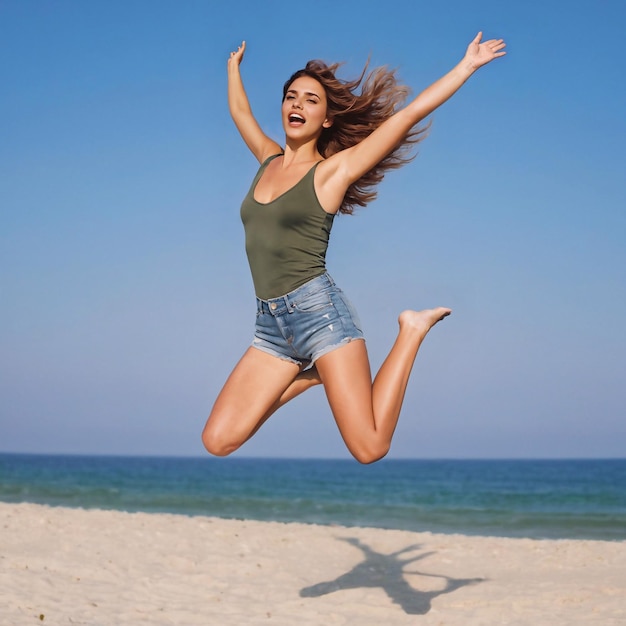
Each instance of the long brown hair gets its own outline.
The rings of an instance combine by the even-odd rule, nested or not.
[[[316,148],[325,159],[342,150],[357,144],[396,112],[404,102],[409,93],[408,87],[397,83],[395,70],[379,67],[367,73],[368,63],[358,78],[350,81],[339,79],[334,75],[340,63],[330,65],[318,60],[310,60],[304,68],[294,73],[285,84],[283,90],[283,100],[292,82],[302,76],[312,77],[322,85],[327,96],[328,118],[333,120],[332,127],[324,128]],[[415,154],[409,154],[411,147],[422,139],[428,127],[415,126],[386,157],[349,187],[338,212],[351,214],[357,206],[364,206],[376,197],[375,187],[383,178],[387,170],[400,167],[414,158]],[[360,93],[354,93],[360,86]]]

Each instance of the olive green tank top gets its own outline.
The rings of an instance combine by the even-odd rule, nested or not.
[[[314,175],[317,163],[290,189],[269,203],[259,203],[254,198],[255,187],[270,161],[281,155],[273,155],[261,165],[241,206],[241,218],[244,226],[246,251],[257,297],[265,300],[284,295],[325,272],[325,259],[334,215],[326,212],[320,204],[314,189]]]

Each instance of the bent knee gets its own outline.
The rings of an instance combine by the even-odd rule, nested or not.
[[[212,455],[222,457],[227,456],[239,448],[243,442],[238,442],[228,437],[226,433],[222,432],[218,429],[212,427],[209,422],[205,427],[202,433],[202,442],[206,450]]]
[[[349,450],[354,457],[360,464],[371,464],[380,460],[386,456],[390,448],[390,444],[383,444],[375,446],[363,446]]]

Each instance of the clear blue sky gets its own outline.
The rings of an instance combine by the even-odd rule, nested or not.
[[[201,455],[200,431],[221,384],[251,340],[254,317],[253,291],[245,256],[238,208],[257,166],[230,121],[225,98],[227,56],[243,38],[249,43],[242,71],[257,119],[270,135],[281,141],[280,92],[283,81],[310,58],[345,61],[343,76],[352,77],[370,56],[373,65],[390,64],[416,94],[455,64],[477,31],[507,40],[507,56],[486,67],[433,116],[432,130],[412,164],[388,175],[375,202],[356,216],[336,219],[328,259],[330,271],[358,307],[366,331],[373,368],[377,369],[395,334],[397,313],[405,308],[451,306],[455,313],[432,331],[420,353],[390,457],[623,457],[626,449],[626,158],[626,64],[623,46],[626,5],[623,1],[429,2],[237,2],[125,0],[61,1],[1,0],[0,15],[0,451],[82,453]],[[239,454],[246,456],[348,457],[320,389],[314,389],[278,413]]]

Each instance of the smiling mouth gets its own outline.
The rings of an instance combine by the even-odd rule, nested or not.
[[[288,119],[290,123],[302,124],[306,123],[303,117],[297,114],[293,113],[289,115]]]

